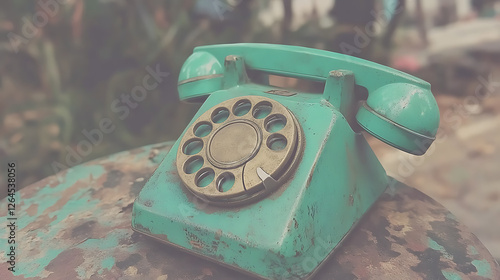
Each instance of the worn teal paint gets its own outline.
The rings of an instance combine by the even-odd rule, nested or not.
[[[70,197],[72,198],[58,211],[49,214],[49,218],[56,217],[50,224],[51,226],[55,226],[61,221],[66,218],[71,214],[77,211],[88,211],[88,209],[93,209],[97,205],[99,201],[95,199],[91,199],[90,195],[90,190],[86,188],[83,188]]]
[[[17,261],[18,269],[14,275],[19,276],[23,276],[26,278],[39,276],[44,270],[47,265],[61,253],[64,249],[44,248],[41,251],[41,255],[38,257],[38,261],[35,263],[22,262],[22,260]],[[21,248],[22,251],[22,247]]]
[[[428,244],[429,248],[431,248],[442,253],[444,257],[451,260],[453,257],[447,252],[445,248],[437,243],[437,242],[430,238],[428,238]]]
[[[223,101],[240,96],[264,96],[276,100],[293,112],[304,132],[305,144],[303,156],[293,176],[282,189],[257,203],[233,209],[219,208],[198,201],[187,193],[177,175],[176,156],[180,140],[176,143],[147,183],[134,203],[132,225],[134,229],[164,241],[266,278],[289,276],[302,278],[311,274],[314,270],[339,243],[385,189],[388,184],[386,173],[361,133],[351,129],[357,122],[381,140],[408,152],[422,154],[435,136],[439,119],[439,113],[428,83],[404,73],[371,62],[323,51],[298,47],[258,44],[237,44],[201,47],[186,61],[179,77],[179,96],[181,100],[191,100],[196,97],[208,97],[188,127],[201,115]],[[267,73],[325,82],[323,95],[298,92],[292,96],[280,96],[266,93],[275,87],[249,82],[246,69],[263,71]],[[369,94],[364,113],[356,115],[354,109],[359,101],[354,93],[355,85],[365,87]],[[434,242],[433,246],[449,257],[443,248]],[[318,257],[317,250],[328,252]],[[226,60],[227,55],[239,56]],[[422,139],[431,141],[422,143]]]
[[[468,254],[473,255],[478,255],[479,253],[476,248],[472,245],[468,245],[467,248]]]
[[[492,269],[490,265],[485,259],[480,259],[482,260],[473,260],[472,263],[476,268],[477,270],[477,274],[480,276],[487,278],[491,278],[493,274],[492,271]]]
[[[77,210],[76,207],[87,211],[89,206],[95,206],[98,201],[90,202],[85,199],[81,199],[83,194],[87,193],[89,189],[83,189],[73,195],[68,204],[64,205],[63,210],[51,213],[45,213],[47,209],[55,204],[60,198],[61,192],[70,187],[81,180],[90,182],[90,178],[96,178],[106,173],[106,171],[103,167],[94,165],[88,167],[78,166],[68,170],[62,182],[54,187],[47,185],[43,188],[39,189],[37,196],[20,200],[23,203],[21,207],[26,208],[33,204],[38,206],[37,215],[29,216],[25,211],[18,211],[18,217],[17,221],[19,230],[23,229],[31,223],[39,219],[42,214],[46,214],[51,218],[57,215],[57,218],[50,224],[55,226],[59,222],[70,214]],[[18,262],[18,270],[16,275],[22,275],[26,277],[34,277],[40,275],[44,269],[63,249],[55,248],[51,248],[42,245],[40,249],[41,255],[36,264],[24,263],[21,261]],[[58,231],[58,227],[53,227],[54,231],[37,231],[37,236],[41,239],[52,239]],[[22,246],[18,246],[21,254]],[[28,252],[22,252],[23,255]]]
[[[120,230],[115,230],[114,232],[110,233],[103,238],[97,239],[88,239],[83,242],[82,243],[77,245],[76,247],[88,250],[91,249],[96,249],[103,250],[112,249],[118,245],[119,243],[120,238],[124,238],[124,237],[128,236],[128,232],[125,228]]]
[[[46,186],[38,190],[37,195],[31,198],[23,198],[22,195],[18,201],[22,202],[20,209],[28,208],[32,204],[37,205],[37,213],[31,217],[24,211],[17,211],[18,219],[17,218],[18,231],[22,230],[31,223],[39,219],[41,215],[46,214],[50,217],[57,215],[56,221],[60,221],[75,210],[74,205],[79,205],[84,209],[90,205],[86,200],[76,200],[67,206],[64,211],[59,211],[56,213],[45,213],[47,209],[55,204],[60,198],[61,192],[72,186],[80,180],[87,179],[91,176],[98,177],[107,171],[100,166],[94,166],[86,167],[78,166],[68,170],[64,180],[54,187]],[[17,262],[17,270],[15,275],[22,275],[26,277],[35,277],[41,274],[45,268],[63,249],[44,246],[42,245],[40,249],[40,255],[36,264],[30,263],[26,263],[21,261]],[[37,236],[42,239],[50,238],[54,238],[54,234],[58,231],[51,231],[47,232],[41,231],[37,231]],[[19,251],[19,255],[26,254],[23,250],[23,246],[17,246]],[[75,194],[72,198],[77,198],[86,191],[83,189],[79,194]],[[3,237],[1,241],[7,243]],[[58,223],[52,223],[55,225]]]
[[[48,185],[38,191],[37,196],[19,200],[23,203],[22,207],[28,207],[33,204],[38,205],[37,214],[29,217],[24,211],[23,216],[19,217],[18,222],[19,229],[21,229],[31,223],[40,215],[46,211],[46,209],[54,205],[60,198],[61,192],[70,187],[80,180],[84,180],[88,181],[90,176],[97,178],[107,171],[101,166],[90,166],[88,167],[78,166],[68,170],[63,180],[57,186],[51,187]],[[85,200],[78,203],[85,203]],[[54,215],[52,212],[50,215]]]
[[[115,263],[115,258],[113,257],[107,257],[101,261],[101,269],[99,270],[99,274],[100,274],[105,270],[111,270]]]
[[[443,270],[441,271],[444,277],[448,280],[462,280],[462,278],[457,272],[453,271],[445,270]]]

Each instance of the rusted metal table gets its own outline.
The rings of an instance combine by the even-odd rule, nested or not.
[[[7,269],[9,265],[3,261],[0,265],[0,279],[32,278],[55,279],[251,279],[236,272],[153,241],[131,230],[131,209],[134,200],[148,178],[166,154],[173,143],[163,143],[116,154],[81,165],[47,178],[21,190],[17,206],[18,226],[16,239],[17,247],[16,278]],[[396,182],[385,193],[344,242],[341,248],[333,255],[316,275],[315,279],[500,279],[499,266],[478,239],[441,205],[419,191]],[[322,258],[328,253],[317,249],[310,258]],[[2,212],[8,207],[5,199],[1,203]],[[3,259],[7,252],[1,251]]]

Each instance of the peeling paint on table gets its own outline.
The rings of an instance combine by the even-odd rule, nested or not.
[[[132,231],[130,225],[132,203],[137,195],[173,143],[167,142],[116,154],[72,168],[38,182],[19,191],[17,242],[18,248],[15,278],[7,269],[8,265],[4,260],[0,265],[0,279],[244,279],[250,278],[228,269],[161,244]],[[384,194],[343,243],[342,247],[331,257],[318,273],[314,279],[407,279],[500,279],[499,267],[484,246],[449,212],[435,201],[414,189],[397,182]],[[1,209],[6,209],[6,199],[0,203]],[[0,251],[3,259],[6,251]],[[4,235],[0,242],[6,243]]]

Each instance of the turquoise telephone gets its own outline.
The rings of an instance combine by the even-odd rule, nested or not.
[[[234,44],[198,47],[181,68],[178,86],[180,100],[190,102],[205,101],[198,112],[140,193],[134,204],[132,223],[133,229],[160,241],[263,279],[310,279],[328,256],[333,252],[388,185],[388,177],[362,134],[362,129],[379,139],[401,150],[418,155],[425,153],[435,137],[439,122],[439,110],[428,83],[404,73],[367,61],[331,52],[300,47],[262,44]],[[270,86],[268,78],[270,74],[325,82],[323,94],[306,93]],[[366,100],[360,92],[368,92]],[[318,254],[318,249],[329,254]]]

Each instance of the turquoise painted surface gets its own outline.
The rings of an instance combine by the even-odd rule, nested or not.
[[[480,259],[482,260],[473,260],[472,263],[476,268],[477,270],[477,274],[480,276],[487,278],[491,278],[493,275],[491,265],[484,259]]]
[[[24,276],[25,278],[34,277],[40,276],[44,270],[46,266],[62,252],[64,248],[57,249],[42,247],[42,253],[37,257],[38,261],[35,263],[33,263],[18,261],[18,267],[17,271],[12,274],[19,276]],[[22,250],[22,248],[19,249]]]
[[[49,184],[39,190],[37,195],[30,198],[25,198],[21,197],[19,201],[23,202],[18,207],[25,209],[31,205],[37,205],[37,211],[36,215],[29,215],[24,211],[17,211],[18,215],[17,219],[18,231],[22,230],[37,219],[60,199],[60,194],[82,179],[88,181],[89,176],[99,177],[107,171],[99,166],[93,166],[86,168],[78,166],[69,170],[61,182],[52,188]],[[64,246],[53,248],[52,245],[47,246],[42,243],[40,250],[39,261],[35,264],[22,261],[18,262],[18,269],[13,275],[22,275],[26,277],[35,277],[40,275],[48,264],[63,251]],[[70,200],[60,211],[47,213],[49,218],[56,218],[49,224],[53,226],[72,213],[80,209],[88,209],[85,207],[95,205],[98,201],[89,201],[83,198],[89,189],[81,189],[80,191],[71,196]],[[54,238],[55,231],[43,232],[45,231],[37,231],[38,238],[42,239],[47,239]],[[20,255],[25,254],[29,252],[23,252],[23,246],[17,246]],[[3,237],[0,241],[6,243],[6,241]],[[54,230],[59,231],[55,227]]]
[[[458,273],[454,271],[442,270],[442,273],[447,280],[462,280],[462,278]]]
[[[428,244],[429,248],[433,249],[442,253],[444,257],[450,260],[454,259],[452,258],[454,257],[450,255],[445,248],[437,243],[437,242],[430,238],[428,238]]]
[[[16,207],[17,222],[17,242],[22,242],[16,246],[17,254],[16,270],[14,275],[22,277],[48,277],[47,270],[69,247],[85,252],[85,257],[90,258],[93,251],[114,250],[119,244],[119,240],[129,238],[130,232],[129,228],[115,230],[98,238],[88,238],[75,244],[67,242],[68,235],[74,224],[85,223],[81,220],[71,218],[78,215],[89,216],[97,215],[103,217],[99,222],[99,228],[112,228],[116,226],[116,220],[104,218],[110,213],[103,212],[102,197],[95,195],[105,189],[102,178],[106,178],[111,171],[104,164],[120,161],[123,156],[140,159],[147,158],[151,150],[147,147],[142,151],[129,156],[127,152],[115,154],[100,160],[102,164],[94,164],[90,163],[76,166],[46,179],[43,184],[30,188],[30,192],[17,192],[19,203]],[[97,259],[102,258],[102,268],[99,273],[104,273],[112,268],[115,262],[114,258],[105,258],[102,254],[91,257]],[[78,274],[81,279],[88,279],[87,272],[91,263],[87,260],[80,266],[73,268]],[[156,164],[167,154],[163,152],[158,154],[153,158],[151,164]],[[78,232],[84,235],[90,232],[90,228],[83,227]],[[41,242],[51,240],[56,240],[60,238],[65,240],[60,242]],[[0,241],[7,243],[5,238],[2,234]],[[0,252],[2,256],[6,254],[5,250]],[[7,207],[3,200],[1,206]],[[79,238],[70,234],[75,240]],[[133,251],[135,246],[128,248]]]
[[[107,257],[101,261],[101,269],[99,270],[99,274],[100,273],[104,272],[104,270],[110,270],[113,266],[115,263],[115,258],[113,257]]]
[[[87,168],[85,168],[78,166],[68,170],[68,173],[58,185],[54,187],[47,185],[39,190],[36,197],[28,198],[21,198],[22,203],[28,206],[34,204],[38,205],[37,210],[37,214],[32,216],[26,215],[19,218],[18,223],[19,228],[23,228],[34,221],[34,219],[48,208],[54,205],[58,201],[60,193],[82,179],[86,179],[90,175],[91,175],[97,178],[106,172],[101,166],[94,166]],[[85,201],[79,201],[80,205]],[[58,213],[51,213],[52,216]],[[62,215],[62,213],[58,215]]]

